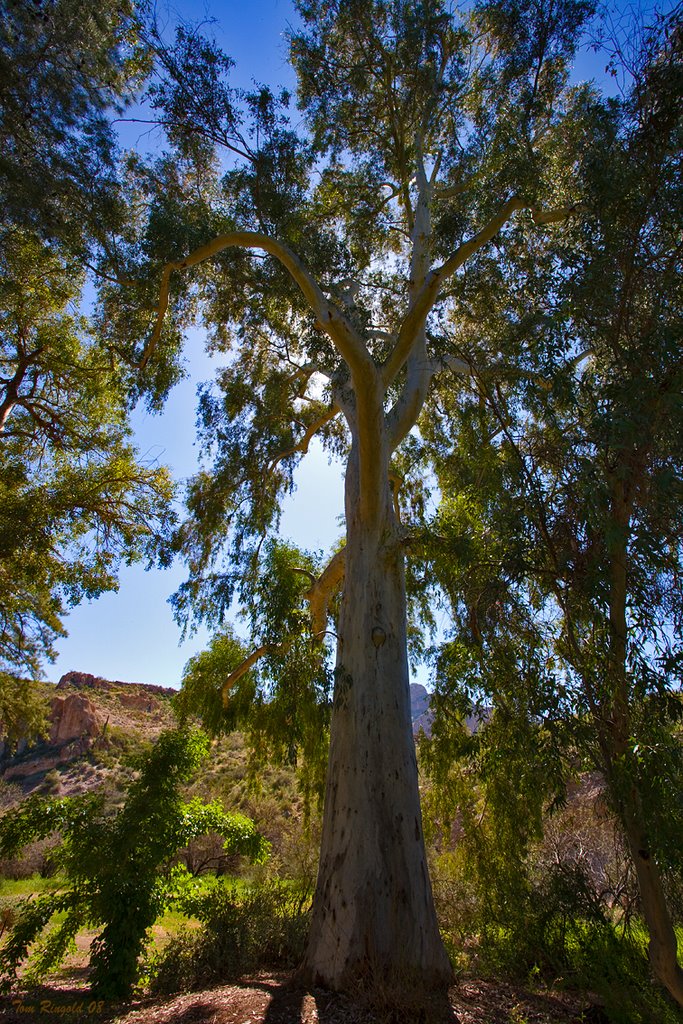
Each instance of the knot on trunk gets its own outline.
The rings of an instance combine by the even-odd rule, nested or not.
[[[381,647],[385,642],[386,638],[386,634],[384,630],[380,627],[375,627],[373,628],[371,636],[373,644],[377,648]]]

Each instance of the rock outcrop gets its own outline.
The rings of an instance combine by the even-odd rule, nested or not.
[[[431,733],[431,726],[433,718],[433,714],[430,709],[430,696],[424,685],[417,683],[411,683],[410,688],[411,716],[413,728],[413,734],[417,737],[422,730],[428,737]]]
[[[176,691],[171,688],[148,684],[113,682],[91,674],[71,671],[65,674],[52,689],[47,733],[40,741],[29,744],[22,742],[12,755],[0,750],[0,778],[18,783],[26,794],[40,786],[47,772],[57,767],[63,775],[72,763],[91,760],[98,748],[116,748],[136,735],[151,740],[165,729],[174,726],[175,719],[169,699]]]
[[[64,697],[56,696],[51,701],[49,742],[52,745],[61,745],[75,739],[93,738],[99,735],[102,729],[102,722],[95,706],[88,697],[80,693],[71,693]]]

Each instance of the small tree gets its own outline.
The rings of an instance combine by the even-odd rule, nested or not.
[[[66,889],[31,899],[25,904],[0,955],[0,968],[9,980],[56,913],[64,916],[29,955],[30,976],[38,977],[60,962],[78,931],[87,926],[101,929],[92,946],[90,982],[96,995],[117,1000],[128,996],[138,976],[138,960],[148,940],[146,933],[189,877],[185,869],[169,869],[169,862],[178,850],[196,837],[212,831],[223,836],[225,852],[245,854],[258,863],[267,857],[268,846],[247,817],[226,813],[218,802],[182,801],[179,787],[190,778],[208,754],[208,740],[201,733],[182,730],[162,734],[152,749],[140,759],[140,776],[128,788],[123,808],[112,816],[105,813],[102,797],[96,794],[58,800],[32,797],[0,818],[0,856],[13,856],[24,844],[58,830],[62,835],[59,863],[68,883]]]

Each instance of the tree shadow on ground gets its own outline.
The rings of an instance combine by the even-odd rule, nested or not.
[[[458,1024],[458,1018],[445,994],[442,999],[435,998],[428,1007],[419,1010],[376,1008],[364,1005],[362,1001],[354,1001],[341,994],[317,988],[308,988],[298,983],[296,978],[281,984],[258,983],[253,987],[262,987],[272,995],[263,1019],[263,1024],[339,1024],[346,1020],[358,1024]]]

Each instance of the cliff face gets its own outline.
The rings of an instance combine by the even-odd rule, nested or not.
[[[57,746],[78,738],[91,738],[101,734],[102,722],[95,706],[87,697],[77,693],[68,695],[64,697],[59,696],[52,698],[50,714],[50,728],[48,743],[53,746]]]
[[[414,736],[417,737],[422,730],[430,738],[434,714],[431,708],[431,698],[429,693],[422,684],[410,684],[411,716]],[[463,722],[470,733],[475,733],[479,727],[489,719],[491,712],[491,708],[481,708],[465,718]]]
[[[413,726],[413,733],[416,737],[422,730],[428,738],[431,733],[431,727],[433,714],[430,710],[430,696],[425,687],[421,684],[413,683],[410,687],[411,717]]]
[[[57,768],[61,769],[90,755],[94,748],[105,749],[136,734],[145,738],[155,738],[163,729],[171,727],[175,722],[169,699],[176,690],[155,685],[106,680],[88,673],[68,672],[56,684],[51,702],[47,736],[32,745],[20,744],[15,756],[7,756],[0,746],[0,777],[21,786],[24,792],[30,792],[41,785],[47,772]]]

